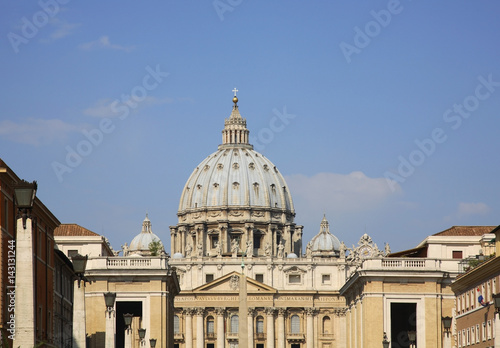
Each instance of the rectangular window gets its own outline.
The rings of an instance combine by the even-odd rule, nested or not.
[[[452,251],[452,258],[455,259],[462,259],[463,257],[463,252],[461,251]]]
[[[264,275],[262,274],[256,274],[255,277],[256,277],[255,279],[259,282],[263,283],[264,281]]]
[[[470,345],[470,331],[468,328],[466,331],[466,339],[467,345]]]
[[[474,344],[476,339],[475,336],[475,328],[473,325],[471,328],[471,343]]]
[[[491,320],[488,320],[487,325],[487,338],[489,341],[492,337],[491,338],[492,332]]]
[[[480,341],[480,327],[478,323],[476,326],[476,343],[479,343]]]
[[[323,274],[322,277],[322,284],[330,284],[330,274]]]
[[[206,274],[206,283],[210,282],[214,280],[214,275],[212,274]]]
[[[482,340],[485,341],[486,341],[486,324],[484,321],[482,324],[483,328],[482,326]]]
[[[289,278],[289,283],[292,284],[300,284],[301,282],[301,276],[299,275],[291,275],[293,274],[289,275],[288,280]]]

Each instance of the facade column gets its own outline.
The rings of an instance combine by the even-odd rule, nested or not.
[[[13,342],[13,347],[35,347],[35,304],[34,297],[35,293],[34,288],[33,255],[32,222],[31,218],[26,218],[26,228],[23,227],[23,218],[17,218],[17,232],[15,249],[16,253],[16,261],[15,290],[15,313],[15,334]]]
[[[74,290],[73,313],[73,346],[78,347],[86,347],[86,328],[85,297],[85,281],[78,279],[74,281]]]
[[[248,308],[248,347],[246,348],[253,348],[254,346],[254,322],[253,318],[255,313],[255,308]]]
[[[186,326],[185,339],[186,348],[192,348],[193,346],[193,338],[192,331],[193,333],[192,324],[192,315],[194,311],[192,308],[186,308],[185,310],[184,308],[184,313],[186,322]]]
[[[275,308],[269,307],[265,309],[267,322],[267,329],[266,337],[267,347],[265,348],[274,348],[275,344],[274,333],[274,316]]]
[[[219,308],[221,307],[214,309],[216,310],[217,318],[217,348],[224,348],[225,344],[224,322],[224,320],[225,308]]]
[[[313,316],[317,313],[316,308],[306,308],[306,348],[314,348],[314,329]]]
[[[197,307],[199,308],[196,308],[196,348],[204,348],[204,315],[205,309],[201,307]]]
[[[287,311],[286,308],[278,308],[277,329],[278,333],[277,342],[277,348],[285,348],[285,316]]]
[[[106,321],[105,342],[105,348],[114,348],[115,346],[115,311],[113,310],[111,311],[106,311]],[[80,347],[86,347],[86,345],[84,345]],[[81,346],[77,346],[75,347],[79,347]]]

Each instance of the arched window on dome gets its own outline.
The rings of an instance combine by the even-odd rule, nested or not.
[[[230,321],[230,325],[231,333],[238,333],[239,325],[239,319],[238,315],[232,315]]]
[[[330,334],[332,333],[331,320],[329,316],[324,316],[322,322],[322,330],[324,334]]]

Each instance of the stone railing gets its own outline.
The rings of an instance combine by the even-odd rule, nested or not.
[[[93,269],[168,269],[167,259],[160,257],[99,257],[97,258],[89,258],[87,265],[87,270],[89,271]]]
[[[427,271],[457,272],[458,260],[448,259],[444,259],[412,258],[378,258],[374,259],[365,259],[358,270],[398,270],[405,271],[403,270],[414,271],[416,270]]]

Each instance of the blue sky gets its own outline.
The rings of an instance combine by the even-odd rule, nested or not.
[[[246,118],[255,149],[270,159],[285,176],[294,199],[297,224],[303,224],[306,243],[317,233],[324,213],[330,222],[331,231],[348,245],[355,244],[366,231],[381,248],[388,241],[393,251],[413,247],[427,236],[455,225],[496,225],[500,224],[498,140],[500,96],[499,2],[432,1],[250,1],[246,0],[115,2],[53,0],[26,2],[7,0],[0,5],[0,76],[0,157],[22,178],[39,181],[38,196],[63,223],[76,223],[108,237],[115,250],[138,234],[147,211],[154,231],[170,249],[169,225],[175,225],[181,191],[192,170],[221,143],[221,129],[231,110],[232,89],[237,86],[241,114]]]

